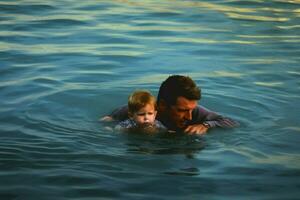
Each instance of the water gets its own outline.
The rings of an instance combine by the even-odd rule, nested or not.
[[[1,0],[0,5],[0,131],[0,199],[214,199],[299,199],[300,191],[300,142],[299,78],[300,4],[298,0],[247,1],[231,0],[209,1],[152,0],[138,1],[117,0],[113,1],[73,1]],[[127,101],[128,94],[136,89],[150,89],[156,96],[160,83],[171,74],[182,74],[191,76],[203,90],[203,98],[200,103],[210,109],[238,120],[241,124],[240,128],[229,130],[213,129],[205,137],[191,136],[153,136],[123,135],[106,131],[97,119]]]

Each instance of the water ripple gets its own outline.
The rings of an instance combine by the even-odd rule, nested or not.
[[[299,48],[299,0],[212,1],[174,0],[152,1],[107,0],[67,1],[0,1],[0,75],[0,138],[0,199],[95,199],[104,198],[133,199],[198,198],[225,199],[235,198],[246,199],[251,195],[255,199],[265,198],[296,199],[299,195],[299,123]],[[156,95],[161,82],[172,74],[190,75],[202,89],[202,105],[240,122],[240,127],[233,129],[212,129],[204,136],[161,135],[157,136],[131,135],[111,132],[96,120],[127,101],[128,94],[137,89],[148,89]]]
[[[0,10],[5,13],[10,14],[31,14],[29,15],[40,13],[42,12],[43,13],[56,9],[56,7],[46,4],[33,4],[19,5],[14,2],[6,3],[8,2],[1,2],[0,5]]]

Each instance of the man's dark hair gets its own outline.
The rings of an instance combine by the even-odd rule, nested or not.
[[[191,78],[187,76],[177,75],[171,75],[161,84],[157,98],[157,102],[158,104],[160,100],[164,100],[165,101],[167,105],[175,105],[178,97],[184,97],[190,100],[200,100],[201,96],[201,90]]]

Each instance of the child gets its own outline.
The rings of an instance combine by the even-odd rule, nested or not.
[[[115,128],[116,130],[128,132],[136,132],[151,133],[155,133],[167,131],[167,130],[162,124],[162,123],[155,119],[157,113],[156,108],[156,101],[155,97],[151,95],[151,93],[145,90],[139,90],[134,92],[129,96],[128,101],[128,113],[129,119],[120,122]]]

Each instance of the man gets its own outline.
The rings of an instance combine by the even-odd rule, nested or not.
[[[208,110],[203,107],[198,105],[198,102],[201,98],[201,90],[190,77],[187,76],[177,75],[170,76],[161,84],[157,98],[157,118],[161,123],[167,127],[169,131],[173,132],[184,132],[190,134],[205,134],[209,128],[218,127],[234,127],[238,125],[238,123],[228,118],[222,116],[214,112]],[[101,119],[104,121],[112,120],[123,120],[128,118],[128,110],[127,105],[112,112],[112,114]]]

